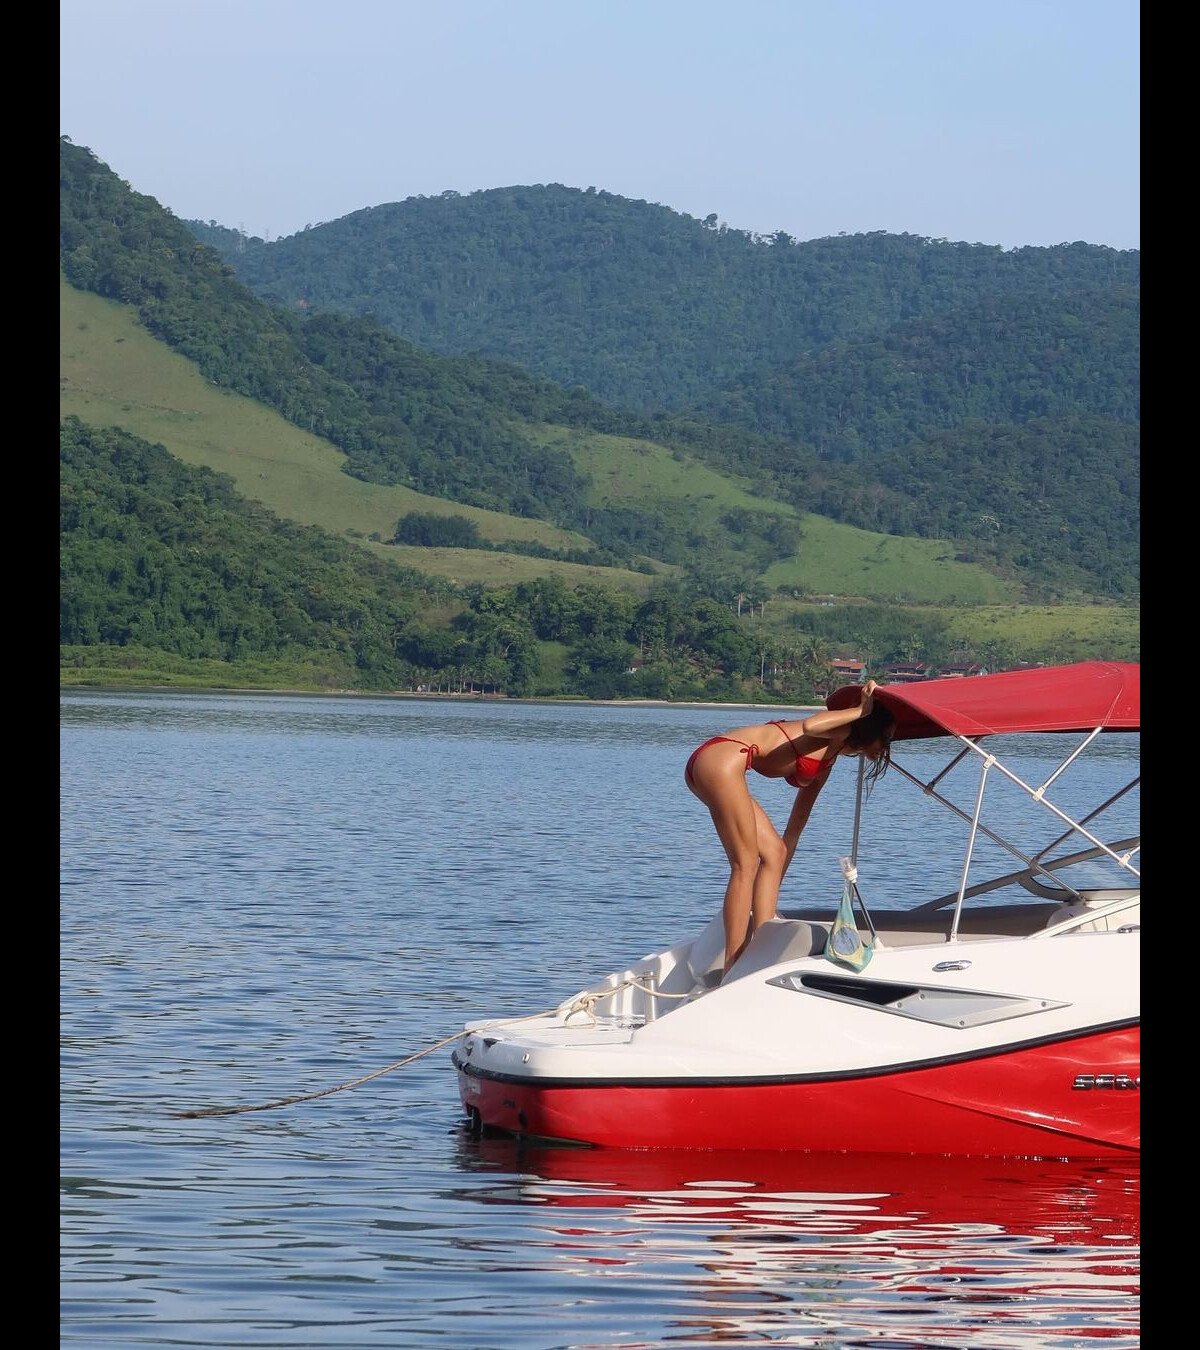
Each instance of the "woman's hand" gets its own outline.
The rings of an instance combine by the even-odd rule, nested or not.
[[[876,681],[869,678],[864,686],[860,706],[860,717],[865,717],[871,713],[873,706],[873,697],[878,686]]]

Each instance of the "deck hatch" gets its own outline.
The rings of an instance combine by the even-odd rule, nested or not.
[[[965,1029],[1043,1012],[1067,1006],[1061,1001],[1005,995],[986,991],[946,988],[808,973],[793,972],[771,978],[770,984],[796,992],[807,993],[841,1002],[872,1006],[880,1011],[955,1029]]]

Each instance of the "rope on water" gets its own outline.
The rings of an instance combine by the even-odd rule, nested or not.
[[[334,1086],[265,1103],[237,1106],[220,1106],[169,1113],[174,1119],[194,1119],[268,1110],[316,1099],[363,1084],[411,1063],[476,1031],[486,1030],[486,1026],[477,1026],[460,1031],[424,1049],[373,1072]],[[608,999],[624,988],[632,986],[656,998],[681,999],[693,997],[691,992],[683,994],[668,994],[640,983],[636,978],[628,977],[615,987],[601,992],[580,994],[564,1011],[564,1021],[578,1013],[585,1013],[595,1022],[594,1006],[598,1002]],[[534,1019],[557,1014],[564,1006],[560,1006],[517,1018],[503,1019],[508,1023]]]
[[[314,1092],[290,1097],[262,1104],[214,1107],[171,1113],[174,1118],[188,1119],[219,1116],[272,1109],[322,1097],[362,1084],[415,1061],[469,1034],[466,1029],[401,1060],[368,1074],[340,1084]]]

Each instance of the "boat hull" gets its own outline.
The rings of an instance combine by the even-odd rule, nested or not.
[[[1140,1149],[1140,1025],[1132,1025],[935,1064],[893,1068],[877,1072],[744,1082],[729,1079],[631,1082],[548,1081],[483,1071],[455,1057],[461,1100],[474,1125],[522,1136],[626,1148],[737,1149],[876,1152],[1092,1159],[1136,1155]]]

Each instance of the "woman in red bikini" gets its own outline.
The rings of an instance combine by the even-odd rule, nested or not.
[[[875,681],[867,680],[858,708],[818,712],[801,720],[779,720],[738,728],[707,740],[692,753],[684,771],[688,788],[707,806],[732,870],[723,902],[725,945],[724,973],[728,971],[757,927],[775,916],[780,886],[815,802],[839,755],[862,756],[873,762],[867,772],[868,787],[889,767],[894,718],[886,708],[874,705]],[[768,778],[782,778],[798,791],[782,838],[748,787],[747,774],[751,768]]]

